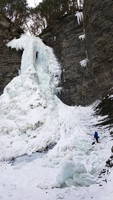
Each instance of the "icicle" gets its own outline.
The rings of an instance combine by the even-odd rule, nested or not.
[[[80,25],[80,24],[83,20],[83,12],[81,12],[77,11],[75,15],[77,17],[77,21],[79,25]]]

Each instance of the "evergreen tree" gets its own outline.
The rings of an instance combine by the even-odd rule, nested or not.
[[[41,17],[46,19],[48,25],[54,23],[55,19],[56,19],[65,15],[69,13],[73,13],[77,10],[79,9],[77,2],[77,0],[44,0],[38,5],[37,10],[40,14]]]
[[[0,0],[0,13],[4,15],[8,18],[13,22],[19,26],[22,26],[24,22],[25,22],[27,17],[29,14],[29,9],[27,3],[27,1],[25,0]]]

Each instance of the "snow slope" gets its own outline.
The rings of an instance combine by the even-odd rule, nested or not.
[[[48,187],[49,183],[50,185],[55,179],[57,170],[58,169],[45,167],[42,163],[43,162],[40,157],[33,160],[27,162],[25,158],[22,161],[22,159],[13,165],[5,163],[1,163],[0,168],[0,199],[3,200],[35,200],[51,200],[55,199],[56,200],[60,199],[69,200],[76,200],[74,199],[81,200],[92,200],[90,199],[98,200],[96,199],[103,200],[111,200],[113,196],[113,173],[110,174],[108,182],[109,183],[103,182],[101,187],[100,185],[94,184],[88,187],[77,187],[73,186],[61,188],[58,188]],[[44,185],[45,182],[45,187]]]
[[[94,191],[95,189],[100,190],[97,186],[100,181],[98,177],[99,173],[105,166],[105,162],[111,154],[110,149],[112,142],[110,137],[108,131],[94,126],[101,118],[94,115],[94,105],[87,107],[76,106],[74,107],[70,107],[64,104],[57,98],[56,94],[59,90],[59,83],[61,72],[60,66],[57,61],[52,51],[52,49],[43,44],[43,42],[38,38],[23,35],[20,39],[14,40],[7,45],[17,49],[23,49],[23,51],[20,74],[9,83],[6,87],[3,94],[0,98],[0,170],[0,186],[1,198],[6,200],[13,199],[31,200],[40,199],[48,200],[57,199],[67,199],[72,200],[76,197],[78,200],[85,199],[91,199],[88,195]],[[92,144],[93,136],[95,129],[99,131],[101,143],[93,146]],[[32,154],[33,152],[46,150],[52,147],[50,150],[40,155],[39,153]],[[14,162],[8,164],[9,160],[13,160]],[[25,157],[20,157],[23,155],[28,155]],[[68,186],[71,188],[64,188]]]

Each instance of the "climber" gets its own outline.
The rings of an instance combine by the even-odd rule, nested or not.
[[[99,142],[99,136],[97,131],[95,131],[94,136],[95,139],[98,144]]]

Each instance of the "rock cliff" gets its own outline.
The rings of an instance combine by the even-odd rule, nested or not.
[[[56,24],[52,27],[43,32],[42,37],[45,43],[53,47],[56,55],[61,63],[62,67],[62,91],[60,97],[66,104],[71,105],[86,105],[91,103],[98,99],[102,98],[112,86],[113,62],[113,30],[112,15],[113,11],[112,0],[85,0],[84,11],[84,20],[83,24],[79,25],[77,24],[77,20],[75,16],[66,16],[62,19],[56,22]],[[87,57],[89,61],[86,68],[80,66],[79,62],[86,57]],[[84,29],[86,36],[85,42],[78,39],[79,35],[83,34]]]
[[[61,19],[57,20],[54,26],[48,27],[48,29],[43,32],[41,36],[41,37],[46,44],[52,47],[53,47],[55,53],[58,59],[61,64],[62,70],[62,79],[61,83],[62,89],[60,96],[60,97],[63,101],[65,103],[69,105],[82,104],[85,98],[83,89],[84,75],[85,74],[86,75],[85,69],[80,66],[80,61],[84,59],[86,56],[85,47],[85,43],[84,41],[79,39],[79,36],[83,34],[83,25],[81,22],[80,26],[77,22],[77,18],[73,15],[67,15]]]
[[[86,46],[89,63],[88,72],[89,70],[92,74],[91,81],[90,79],[91,85],[88,86],[91,90],[89,95],[93,95],[91,100],[95,100],[100,98],[108,92],[108,88],[109,90],[113,85],[112,77],[113,73],[113,20],[113,1],[111,0],[85,0],[84,11],[84,26],[86,34]]]
[[[20,66],[21,58],[21,53],[14,50],[12,50],[6,47],[6,44],[7,42],[15,37],[18,37],[22,31],[12,23],[6,17],[1,14],[0,15],[0,94],[2,93],[5,86],[9,83],[11,79],[17,75]]]

